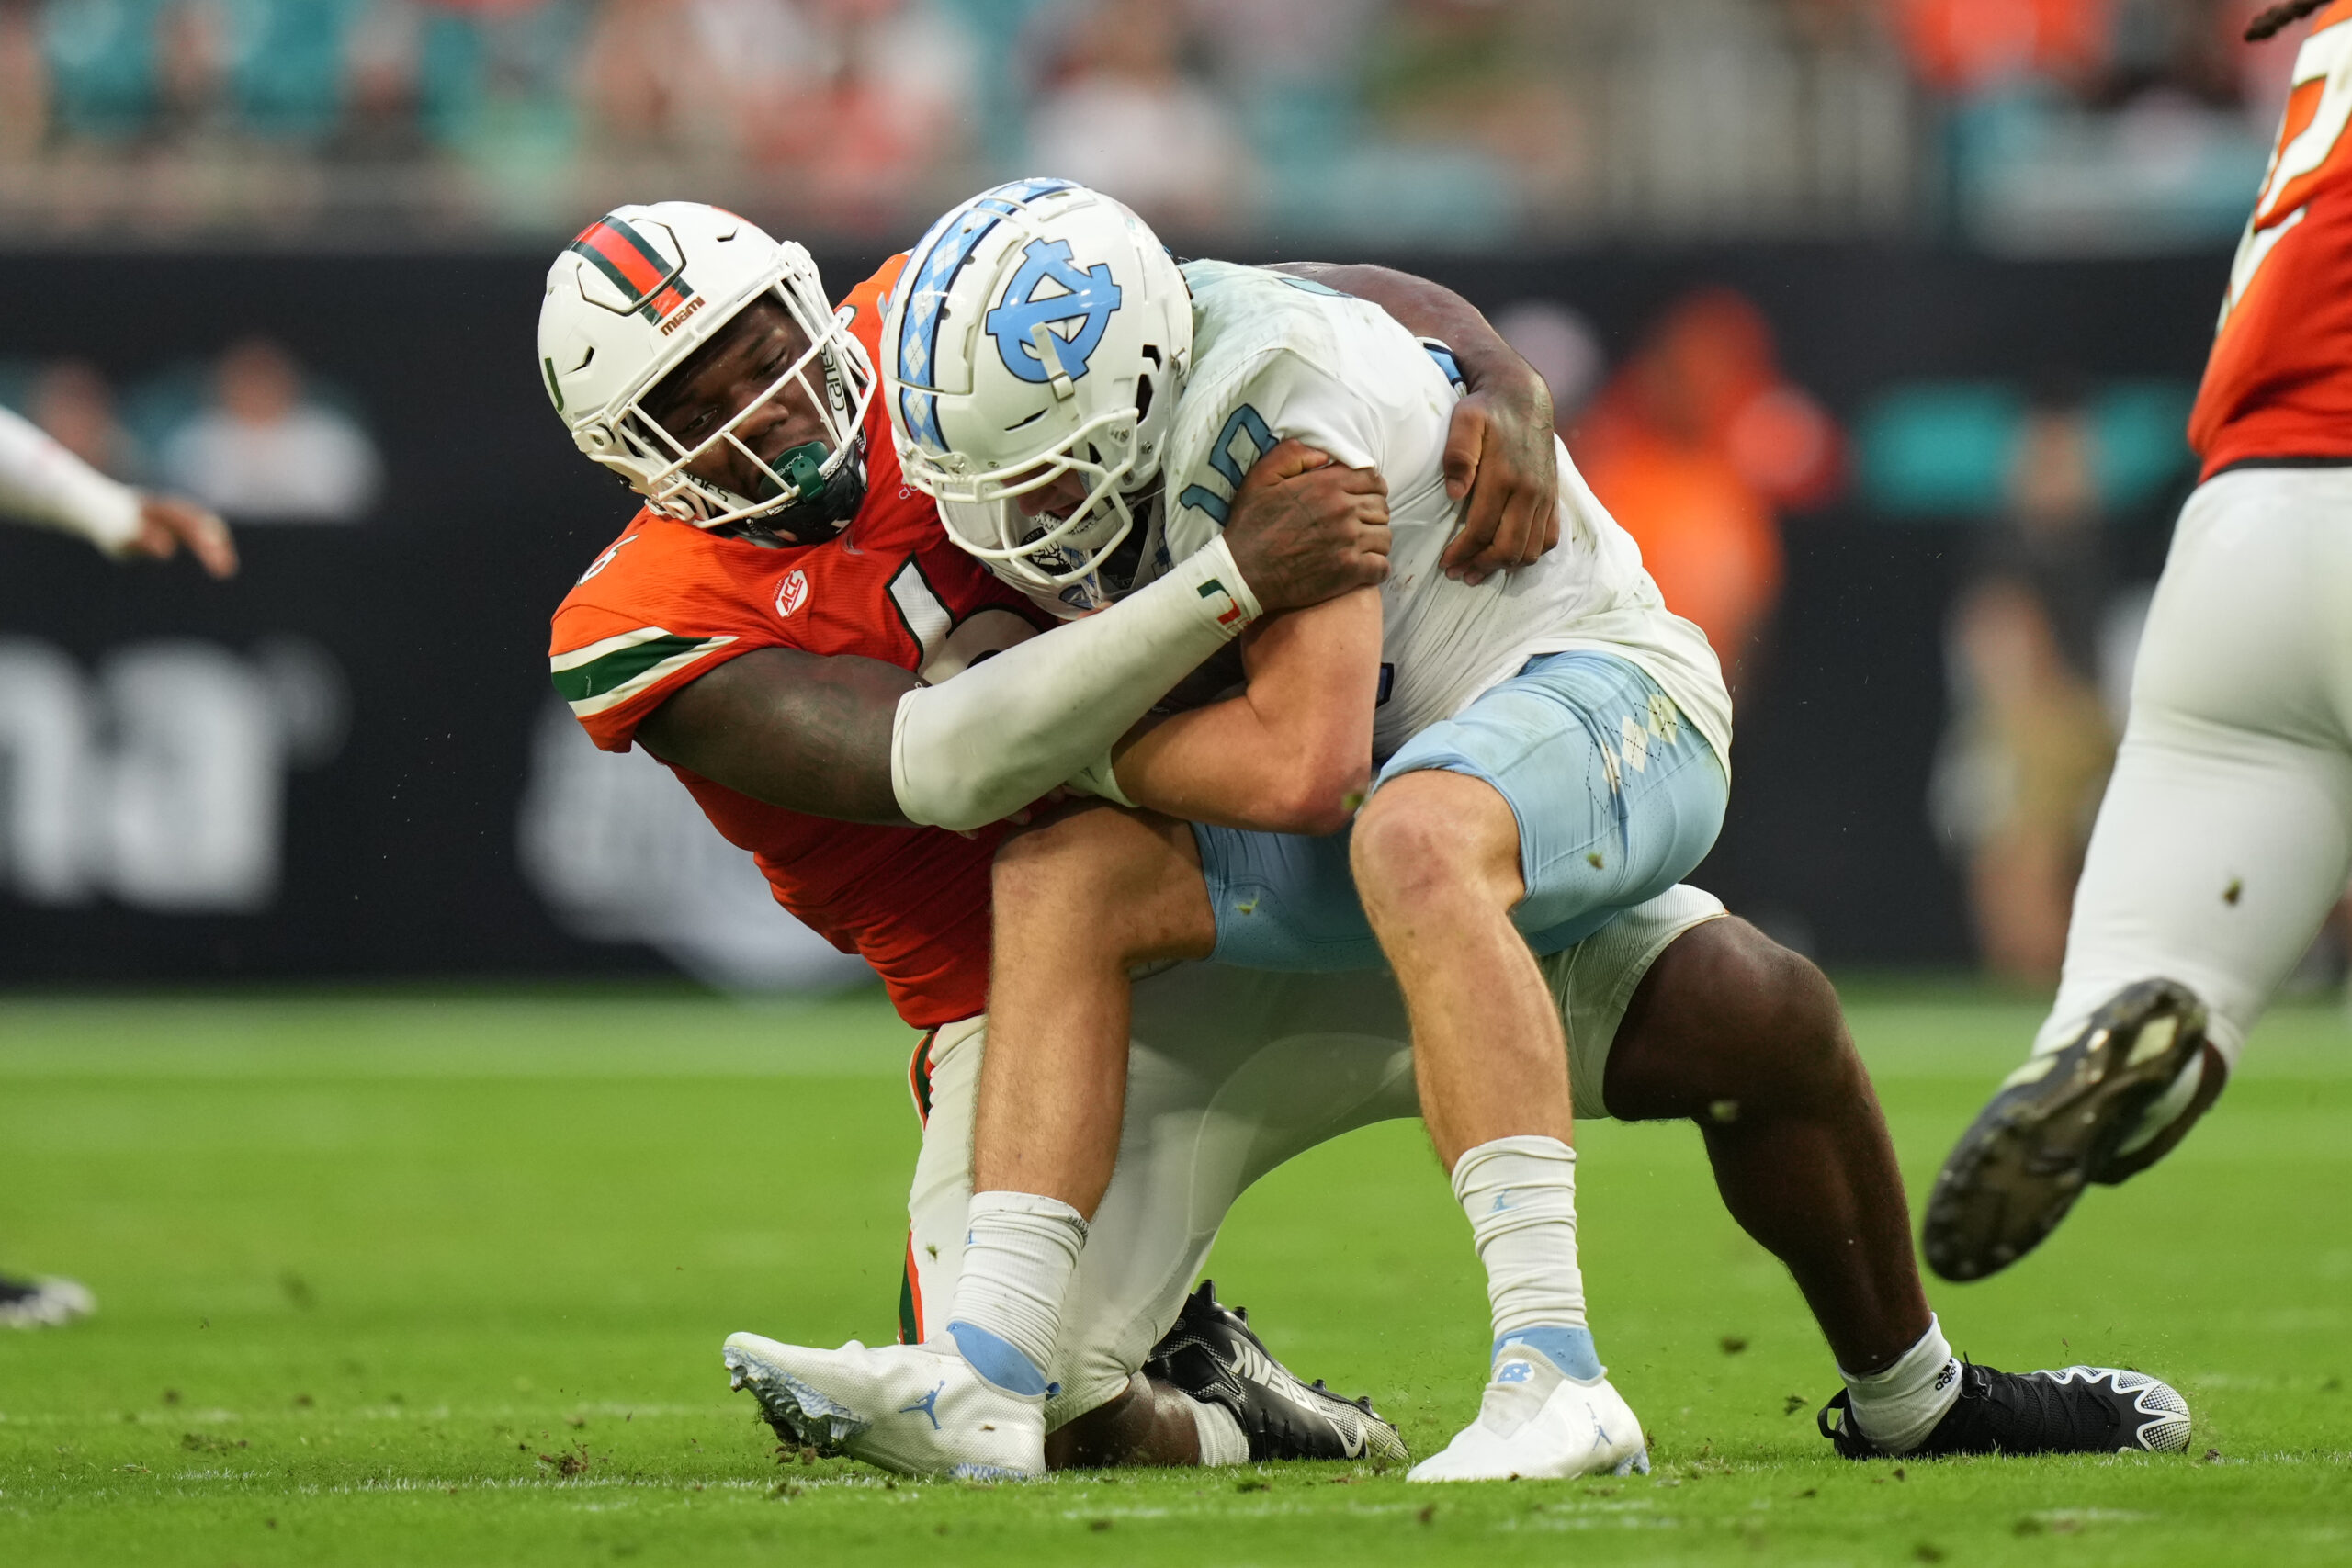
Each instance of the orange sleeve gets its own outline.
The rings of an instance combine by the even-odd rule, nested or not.
[[[598,747],[614,752],[630,750],[639,724],[681,688],[735,657],[785,640],[744,609],[731,581],[712,580],[699,534],[672,535],[687,525],[642,520],[594,565],[558,608],[552,623],[549,658],[552,684]]]

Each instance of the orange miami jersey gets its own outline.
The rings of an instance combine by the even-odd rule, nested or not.
[[[2219,326],[2188,431],[2205,478],[2248,460],[2308,457],[2352,459],[2352,0],[2339,0],[2321,14],[2298,55],[2279,139],[2254,212],[2235,257]]]
[[[946,538],[930,498],[904,484],[878,398],[866,416],[868,491],[856,515],[837,539],[807,547],[775,547],[642,512],[589,568],[555,613],[549,656],[554,684],[599,748],[628,751],[639,723],[678,690],[729,660],[765,647],[883,660],[935,682],[1038,630],[1033,609]],[[862,953],[881,975],[903,1020],[921,1030],[975,1015],[986,1009],[990,864],[1002,828],[968,837],[940,829],[842,823],[775,807],[673,766],[721,835],[752,854],[779,904],[843,950]],[[876,357],[883,301],[903,257],[851,293],[852,328]]]

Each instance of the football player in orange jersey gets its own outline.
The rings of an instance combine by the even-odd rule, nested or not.
[[[2090,1183],[2116,1184],[2147,1168],[2176,1146],[2220,1095],[2252,1026],[2341,897],[2352,865],[2352,0],[2287,0],[2255,19],[2250,40],[2320,12],[2297,57],[2279,140],[2234,262],[2188,435],[2200,458],[2200,483],[2184,506],[2147,620],[2135,667],[2127,728],[2078,881],[2058,998],[2026,1062],[1984,1108],[1948,1157],[1928,1204],[1924,1239],[1929,1263],[1948,1279],[1973,1280],[2005,1268],[2047,1237]]]

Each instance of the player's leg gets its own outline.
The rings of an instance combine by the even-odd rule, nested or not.
[[[1076,1434],[1119,1415],[1114,1399],[1072,1419],[1109,1392],[1130,1387],[1139,1366],[1230,1419],[1199,1419],[1204,1434],[1238,1428],[1248,1458],[1406,1458],[1392,1427],[1372,1411],[1291,1376],[1238,1315],[1217,1306],[1208,1287],[1186,1299],[1230,1206],[1257,1177],[1303,1149],[1373,1121],[1413,1113],[1409,1061],[1394,990],[1366,976],[1284,975],[1190,964],[1136,984],[1133,1021],[1135,1042],[1116,1171],[1098,1207],[1063,1309],[1051,1374],[1064,1389],[1046,1407],[1057,1438],[1076,1445]]]
[[[2172,1148],[2219,1094],[2253,1024],[2343,892],[2352,845],[2352,485],[2346,470],[2245,470],[2202,486],[2185,509],[2141,646],[2130,721],[2078,884],[2059,998],[2030,1055],[1952,1150],[1928,1202],[1924,1243],[1931,1265],[1951,1279],[1981,1278],[2032,1248],[2059,1223],[2087,1182],[2122,1180]]]
[[[1131,1002],[1130,968],[1154,960],[1206,956],[1216,933],[1192,831],[1182,822],[1092,803],[1006,842],[995,867],[989,1064],[982,1073],[974,1153],[975,1190],[1043,1194],[1090,1217],[1110,1180],[1122,1122]]]
[[[1231,1202],[1258,1175],[1303,1148],[1372,1121],[1412,1113],[1409,1059],[1393,987],[1355,976],[1282,976],[1189,964],[1140,983],[1118,1170],[1097,1209],[1098,1228],[1081,1256],[1047,1371],[1056,1388],[1045,1404],[1050,1464],[1234,1462],[1290,1458],[1406,1458],[1394,1428],[1366,1404],[1345,1400],[1290,1375],[1240,1318],[1190,1288]],[[729,1363],[786,1434],[903,1469],[946,1468],[931,1450],[952,1446],[969,1373],[952,1352],[820,1352],[741,1335],[729,1342]],[[917,1059],[911,1083],[926,1128],[910,1201],[910,1277],[902,1305],[902,1338],[938,1337],[935,1303],[955,1299],[965,1247],[971,1127],[985,1040],[976,1021],[940,1031]],[[885,1407],[859,1431],[837,1433],[823,1418],[827,1403]],[[929,1357],[904,1399],[875,1399],[871,1386]]]
[[[889,1467],[919,1471],[947,1468],[931,1450],[944,1447],[959,1419],[994,1425],[989,1399],[976,1416],[960,1411],[971,1399],[948,1394],[954,1352],[919,1348],[940,1336],[939,1306],[953,1300],[965,1250],[975,1116],[985,1043],[985,1019],[974,1018],[936,1030],[921,1043],[910,1064],[910,1086],[924,1134],[909,1197],[910,1227],[899,1306],[899,1340],[913,1352],[812,1352],[746,1334],[729,1339],[727,1359],[738,1385],[758,1395],[765,1416],[789,1442],[810,1442]],[[1248,1452],[1238,1426],[1168,1382],[1122,1371],[1117,1376],[1064,1382],[1057,1427],[1046,1439],[1046,1459],[1054,1468],[1121,1464],[1177,1465],[1238,1462]],[[1147,1064],[1141,1072],[1140,1098],[1153,1103],[1167,1076]],[[828,1418],[828,1407],[870,1404],[879,1409]],[[912,1441],[893,1427],[912,1425]]]
[[[961,1269],[971,1187],[973,1129],[986,1045],[984,1020],[939,1032],[918,1055],[912,1080],[925,1135],[910,1196],[909,1282],[901,1303],[901,1342],[919,1344],[943,1328],[928,1306],[952,1303]],[[1117,1377],[1075,1378],[1057,1364],[1054,1373],[1063,1391],[1047,1408],[1046,1462],[1052,1468],[1238,1462],[1243,1439],[1231,1425],[1171,1384],[1121,1367]],[[1146,1048],[1136,1048],[1143,1064],[1131,1071],[1137,1100],[1159,1111],[1167,1108],[1168,1074]],[[1164,1237],[1165,1224],[1149,1228]]]
[[[1238,979],[1219,1002],[1192,992],[1155,1015],[1154,1034],[1186,1034],[1182,1063],[1140,1043],[1114,1065],[1123,1092],[1104,1102],[994,1067],[974,1027],[942,1031],[916,1086],[930,1110],[915,1188],[906,1336],[934,1340],[899,1352],[816,1352],[741,1335],[730,1361],[773,1416],[831,1443],[898,1470],[1032,1473],[1053,1462],[1224,1462],[1317,1453],[1319,1438],[1396,1446],[1386,1423],[1298,1383],[1250,1339],[1260,1386],[1220,1389],[1238,1400],[1238,1423],[1134,1376],[1176,1317],[1227,1205],[1273,1147],[1329,1118],[1291,1111],[1283,1134],[1262,1139],[1247,1117],[1209,1119],[1209,1097],[1268,1037],[1275,1013]],[[1207,902],[1190,829],[1093,807],[1044,828],[997,892],[997,945],[1058,953],[1059,987],[1003,988],[1031,1014],[1023,1040],[1127,1025],[1130,964],[1164,953],[1164,933]],[[1082,1148],[1083,1117],[1109,1117],[1108,1148],[1071,1163],[1093,1170],[1103,1240],[1091,1247],[1076,1209],[1046,1193],[986,1188],[986,1127],[990,1113],[1020,1138]],[[1330,1099],[1357,1076],[1317,1057],[1324,1098]],[[1302,1402],[1332,1407],[1328,1420],[1263,1420]],[[1400,1050],[1392,1026],[1375,1050],[1385,1068]],[[1196,1327],[1229,1342],[1248,1334],[1209,1320]],[[1056,1180],[1048,1166],[1025,1166],[1015,1180]],[[1075,1333],[1063,1333],[1063,1305],[1075,1290]],[[1094,1072],[1097,1058],[1066,1059],[1062,1072]],[[1236,1128],[1250,1128],[1243,1147],[1225,1147]],[[1261,988],[1278,976],[1246,976]],[[989,1028],[1002,1038],[1002,1008]]]
[[[999,1422],[1035,1429],[1040,1467],[1047,1403],[1065,1392],[1049,1377],[1062,1312],[1095,1209],[1113,1177],[1126,1108],[1132,968],[1155,960],[1206,953],[1216,932],[1189,829],[1166,819],[1091,804],[1009,842],[1000,853],[993,896],[990,1043],[980,1070],[961,1270],[945,1314],[945,1334],[976,1372],[1010,1400]]]
[[[1586,1111],[1641,1120],[1690,1119],[1700,1126],[1724,1203],[1747,1231],[1787,1265],[1834,1350],[1847,1388],[1831,1404],[1849,1417],[1829,1434],[1853,1458],[1886,1453],[2092,1451],[2181,1446],[2187,1436],[2186,1405],[2156,1381],[2109,1368],[2017,1375],[1956,1362],[1920,1288],[1892,1144],[1830,986],[1811,964],[1724,913],[1719,901],[1680,886],[1632,910],[1544,966],[1567,1027],[1577,1100]]]
[[[1639,1426],[1606,1381],[1588,1326],[1576,1243],[1571,1096],[1563,1025],[1523,931],[1592,926],[1673,885],[1710,846],[1722,819],[1726,783],[1720,763],[1645,674],[1626,660],[1598,654],[1563,654],[1541,660],[1406,746],[1385,770],[1353,831],[1352,868],[1363,908],[1408,1000],[1423,1118],[1463,1206],[1488,1280],[1495,1343],[1489,1397],[1479,1421],[1414,1474],[1431,1480],[1582,1472],[1641,1460]],[[1594,1432],[1616,1432],[1618,1440],[1594,1444]],[[1555,1427],[1565,1446],[1547,1454]]]
[[[1690,1120],[1699,1125],[1724,1205],[1747,1232],[1788,1267],[1841,1366],[1875,1371],[1890,1364],[1928,1330],[1930,1314],[1914,1262],[1902,1179],[1883,1115],[1828,980],[1812,964],[1735,918],[1693,926],[1657,953],[1631,996],[1608,1059],[1604,1093],[1608,1113],[1625,1120]]]
[[[900,1345],[868,1348],[855,1340],[831,1350],[786,1344],[757,1334],[737,1333],[727,1339],[723,1355],[735,1388],[752,1393],[769,1424],[785,1438],[912,1475],[942,1472],[983,1479],[1027,1476],[1042,1470],[1042,1427],[1032,1400],[1025,1406],[975,1375],[954,1352],[923,1341],[935,1338],[937,1304],[952,1295],[962,1258],[973,1108],[977,1100],[983,1017],[942,1026],[925,1040],[910,1068],[910,1086],[924,1129],[909,1200],[910,1230],[899,1314]]]

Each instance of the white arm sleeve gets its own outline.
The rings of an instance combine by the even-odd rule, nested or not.
[[[895,710],[891,775],[899,809],[913,822],[967,830],[999,820],[1093,764],[1184,675],[1246,627],[1261,611],[1220,537],[1148,587],[1107,610],[1002,650],[945,682],[907,693]]]
[[[135,491],[93,469],[26,419],[0,408],[0,513],[85,537],[108,554],[120,555],[141,535],[140,503]]]

